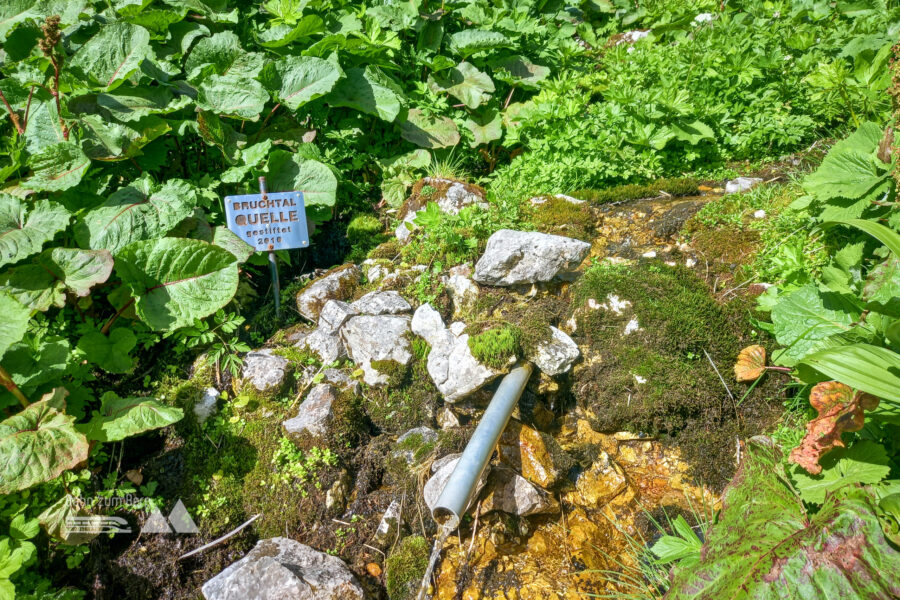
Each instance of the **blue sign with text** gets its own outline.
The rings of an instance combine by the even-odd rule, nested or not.
[[[267,251],[309,247],[309,239],[302,191],[230,196],[225,197],[226,216],[228,228],[258,251]]]

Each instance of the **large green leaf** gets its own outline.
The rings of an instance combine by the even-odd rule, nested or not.
[[[886,600],[896,597],[900,589],[896,575],[900,570],[900,554],[884,538],[871,497],[863,490],[848,486],[837,494],[829,495],[818,512],[811,515],[787,484],[780,451],[766,438],[752,438],[748,444],[742,464],[723,494],[722,507],[716,522],[708,532],[699,562],[688,568],[674,568],[668,600],[776,599],[816,600],[824,598]]]
[[[66,228],[71,215],[62,207],[47,200],[39,200],[31,204],[21,199],[8,194],[0,193],[0,266],[17,262],[40,251],[44,243],[52,239],[56,233]]]
[[[816,348],[820,341],[833,335],[849,331],[850,325],[859,318],[860,312],[844,295],[831,292],[821,292],[815,285],[809,284],[779,299],[772,311],[771,317],[774,325],[774,332],[779,343],[787,348],[778,354],[778,360],[784,364],[792,364]]]
[[[900,317],[900,254],[890,257],[871,270],[868,276],[866,284],[863,290],[863,298],[867,301],[866,308],[870,310],[894,317]]]
[[[36,8],[37,0],[4,0],[0,5],[0,42],[6,41],[8,33],[21,23],[36,14]]]
[[[305,207],[320,206],[330,207],[335,205],[337,183],[337,179],[333,171],[326,165],[317,161],[305,159],[298,155],[280,150],[271,152],[267,165],[268,180],[269,188],[273,191],[302,191],[304,196]]]
[[[288,45],[299,39],[307,37],[325,30],[325,23],[323,19],[317,15],[306,15],[292,26],[285,23],[271,26],[258,34],[258,40],[261,45],[267,48],[276,48]]]
[[[530,89],[537,89],[542,81],[550,75],[550,68],[536,64],[525,57],[520,55],[514,55],[491,62],[495,78],[508,83]]]
[[[132,75],[140,66],[142,61],[152,54],[149,32],[142,27],[121,21],[115,21],[103,27],[75,53],[68,65],[70,69],[83,77],[82,81],[106,89],[113,89]]]
[[[896,257],[900,257],[900,234],[889,228],[877,222],[871,220],[857,219],[849,219],[847,220],[836,220],[823,223],[823,225],[828,225],[841,224],[854,227],[874,237],[880,241],[892,251]]]
[[[183,411],[179,408],[164,405],[153,398],[135,397],[121,398],[113,392],[106,392],[101,399],[101,407],[88,424],[79,427],[86,435],[88,439],[102,442],[117,441],[154,429],[162,428],[178,421],[183,417]]]
[[[117,256],[116,271],[136,298],[136,312],[141,319],[155,330],[170,330],[190,325],[197,319],[205,317],[226,305],[237,291],[238,279],[237,260],[233,254],[219,247],[202,241],[180,238],[163,238],[136,242],[124,248]]]
[[[835,198],[857,199],[866,195],[875,188],[885,183],[889,176],[883,165],[879,166],[873,155],[883,135],[882,128],[873,123],[864,123],[850,136],[834,145],[817,170],[805,179],[803,187],[820,200],[825,201]]]
[[[900,355],[888,349],[867,344],[851,344],[821,350],[803,358],[802,362],[831,378],[854,388],[871,394],[883,399],[875,413],[900,414]]]
[[[40,191],[59,191],[73,187],[79,183],[90,165],[91,161],[78,145],[72,142],[66,141],[44,148],[40,153],[32,157],[30,163],[34,172],[31,178],[24,182],[24,187]]]
[[[87,460],[88,443],[84,435],[74,429],[74,417],[63,414],[65,403],[55,398],[48,398],[34,403],[15,415],[0,423],[0,494],[9,494],[54,479],[63,472]]]
[[[828,452],[825,456],[819,459],[823,470],[819,475],[811,475],[803,468],[795,467],[792,473],[797,489],[804,501],[820,504],[824,502],[827,493],[833,492],[844,486],[857,483],[866,484],[874,484],[883,480],[890,472],[889,458],[884,447],[870,440],[858,440],[848,448],[837,448]]]
[[[199,107],[223,116],[236,117],[247,120],[256,121],[270,96],[258,81],[254,79],[229,74],[221,76],[214,74],[205,79],[200,86],[197,101]]]
[[[88,250],[61,248],[53,248],[44,251],[36,258],[33,264],[21,265],[0,274],[0,288],[6,291],[24,305],[34,310],[45,311],[54,306],[61,308],[65,305],[65,292],[82,297],[88,295],[92,286],[106,281],[111,273],[113,265],[112,255],[107,250]]]
[[[234,32],[224,31],[202,39],[192,49],[185,62],[184,71],[191,82],[197,84],[205,77],[213,73],[221,75],[228,73],[235,76],[254,78],[259,74],[264,64],[264,56],[258,53],[246,52],[241,48],[240,40]]]
[[[70,364],[71,356],[71,345],[67,339],[57,336],[44,336],[34,340],[25,340],[11,346],[3,358],[3,365],[10,374],[14,383],[21,388],[25,395],[29,396],[41,386],[50,383],[58,383]]]
[[[419,109],[409,109],[408,120],[401,124],[401,136],[408,141],[421,147],[432,149],[453,146],[459,143],[460,137],[457,127],[453,120],[447,117],[429,116]]]
[[[492,109],[480,114],[471,115],[466,121],[464,126],[472,132],[474,138],[470,145],[473,148],[502,138],[502,119],[500,115],[497,111]]]
[[[93,249],[108,249],[114,256],[131,242],[161,237],[166,234],[181,221],[191,215],[196,204],[196,197],[190,184],[181,180],[171,179],[155,192],[149,193],[146,185],[138,184],[122,188],[113,193],[105,203],[83,215],[75,227],[76,240],[83,247]]]
[[[76,347],[85,354],[88,361],[96,364],[106,371],[112,373],[126,373],[134,367],[134,360],[128,355],[137,343],[136,335],[129,329],[120,327],[110,332],[109,337],[96,330],[89,332],[80,338]]]
[[[463,61],[454,68],[429,76],[428,83],[431,90],[437,94],[443,92],[448,93],[458,99],[470,109],[474,109],[488,101],[495,90],[493,82],[487,74],[478,70],[475,66],[470,63]]]
[[[190,103],[190,98],[186,96],[181,96],[174,100],[169,87],[158,86],[150,87],[136,87],[124,85],[111,92],[97,94],[96,99],[97,105],[105,109],[118,120],[126,122],[136,121],[146,116],[156,114],[164,114],[176,111]]]
[[[222,226],[214,227],[212,243],[232,253],[237,259],[239,263],[246,262],[255,251],[254,247],[247,243],[236,234],[226,227]]]
[[[275,99],[291,110],[296,110],[305,103],[329,93],[344,75],[340,67],[333,62],[319,58],[304,56],[287,56],[267,65],[261,74],[260,79]]]
[[[503,34],[499,32],[470,29],[458,32],[449,36],[449,43],[451,51],[464,57],[467,57],[479,51],[488,50],[504,47],[512,47],[509,39]]]
[[[0,313],[3,317],[0,321],[0,358],[1,360],[10,347],[22,339],[27,329],[27,325],[31,315],[31,310],[23,305],[7,293],[0,291]]]
[[[371,65],[364,68],[347,69],[346,78],[339,81],[331,93],[327,96],[326,101],[333,106],[342,106],[352,108],[365,113],[377,116],[386,121],[393,121],[399,114],[404,106],[404,97],[402,89],[376,66]]]

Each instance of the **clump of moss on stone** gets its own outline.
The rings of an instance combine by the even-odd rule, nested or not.
[[[753,341],[743,305],[722,305],[716,302],[705,283],[688,269],[654,262],[632,266],[600,264],[587,271],[575,290],[576,342],[588,346],[599,359],[586,358],[585,366],[576,370],[573,391],[577,401],[594,415],[595,426],[602,431],[637,431],[658,435],[676,442],[702,482],[715,486],[723,485],[733,473],[734,439],[763,432],[780,413],[779,405],[766,399],[777,394],[777,383],[763,383],[739,408],[733,403],[704,353],[708,353],[721,372],[727,373],[741,347]],[[609,304],[611,295],[632,305],[619,311],[586,308],[589,299]],[[633,318],[639,327],[623,333]]]
[[[321,361],[315,353],[305,348],[300,348],[292,346],[282,347],[272,349],[272,353],[281,356],[290,362],[299,365],[312,365],[321,364]]]
[[[397,444],[398,450],[411,452],[415,463],[419,463],[432,453],[435,447],[436,441],[426,441],[423,435],[419,433],[412,433],[406,437],[403,441]]]
[[[376,259],[383,259],[394,260],[400,252],[401,248],[399,243],[396,239],[391,238],[369,251],[367,258]]]
[[[425,360],[421,358],[413,361],[409,366],[406,376],[399,384],[369,388],[365,394],[364,408],[372,423],[381,431],[399,434],[418,426],[431,425],[436,408],[441,396],[427,372]]]
[[[368,214],[361,214],[354,217],[347,226],[346,235],[352,249],[346,259],[354,262],[363,260],[371,250],[390,237],[384,233],[384,225],[375,216]]]
[[[539,203],[530,202],[526,204],[525,218],[532,223],[537,231],[589,241],[594,237],[595,229],[595,218],[588,202],[576,203],[553,195],[539,196]]]
[[[399,386],[405,379],[409,369],[407,365],[404,365],[394,360],[373,360],[370,365],[380,373],[387,376],[387,386],[392,387]]]
[[[660,179],[645,185],[637,184],[629,184],[601,190],[579,190],[571,194],[575,197],[597,204],[656,197],[664,192],[672,196],[685,196],[698,194],[699,181],[692,178],[675,178],[671,179]]]
[[[492,328],[480,333],[469,336],[468,345],[474,357],[481,363],[495,369],[501,369],[507,366],[517,355],[521,354],[521,331],[515,326],[505,326]]]
[[[414,535],[403,538],[394,550],[386,560],[386,589],[390,600],[412,600],[416,594],[427,567],[430,551],[427,540],[423,536]]]

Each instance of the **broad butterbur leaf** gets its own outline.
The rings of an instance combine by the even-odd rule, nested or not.
[[[742,382],[754,381],[760,377],[765,372],[766,360],[766,352],[764,347],[759,345],[751,345],[741,350],[738,356],[734,369],[735,377],[737,381]]]
[[[774,357],[783,364],[792,365],[817,348],[820,341],[833,335],[849,331],[850,325],[858,319],[860,312],[851,299],[845,295],[829,292],[822,293],[815,285],[810,284],[802,287],[781,298],[772,310],[771,316],[777,341],[786,348]]]
[[[34,172],[32,176],[22,184],[27,188],[40,191],[60,191],[73,187],[79,183],[90,165],[91,161],[78,145],[73,142],[63,142],[47,147],[31,159],[30,163]]]
[[[0,266],[17,262],[40,251],[43,245],[68,225],[70,218],[69,212],[57,204],[46,200],[41,200],[31,203],[8,194],[0,193]]]
[[[401,136],[410,142],[424,148],[433,149],[454,146],[459,143],[460,137],[457,127],[453,120],[447,117],[429,116],[419,109],[409,109],[408,120],[401,124]]]
[[[494,77],[512,85],[516,85],[530,89],[537,89],[544,80],[550,75],[550,68],[535,63],[522,55],[514,55],[494,61],[490,64],[495,70]]]
[[[449,41],[450,49],[455,53],[467,57],[480,51],[512,46],[506,36],[499,32],[470,29],[455,33],[449,36]]]
[[[92,287],[107,280],[112,271],[113,265],[112,255],[107,250],[88,250],[61,248],[51,248],[41,253],[32,263],[12,268],[0,274],[0,287],[32,310],[47,311],[52,305],[61,308],[65,305],[67,292],[80,297],[88,295]]]
[[[430,89],[437,94],[443,92],[448,93],[458,99],[470,109],[474,109],[488,101],[495,90],[493,82],[487,74],[478,70],[475,66],[464,61],[454,68],[429,76],[428,83]]]
[[[255,251],[254,247],[243,240],[236,234],[225,226],[214,227],[212,243],[228,251],[236,257],[239,263],[246,262]]]
[[[675,568],[666,598],[670,600],[719,600],[726,598],[782,599],[787,594],[797,600],[816,600],[823,598],[886,600],[896,597],[900,590],[896,574],[900,569],[900,554],[884,538],[875,511],[872,498],[860,489],[849,487],[827,497],[819,510],[812,515],[785,482],[787,477],[781,462],[781,451],[767,438],[753,438],[749,442],[739,470],[724,492],[721,512],[707,534],[700,561],[690,568]]]
[[[228,74],[222,76],[215,74],[205,79],[200,86],[196,104],[201,108],[223,116],[235,117],[256,122],[270,96],[258,81],[250,78]]]
[[[822,471],[819,461],[823,454],[836,447],[844,447],[841,433],[861,430],[864,423],[864,410],[873,410],[878,407],[879,399],[863,392],[856,392],[845,384],[835,381],[821,382],[811,389],[809,401],[813,408],[818,412],[818,416],[807,423],[807,432],[800,445],[793,449],[789,457],[790,461],[801,466],[810,473],[817,474]]]
[[[818,463],[823,467],[818,475],[811,475],[801,468],[795,468],[793,475],[796,487],[804,501],[820,504],[824,502],[827,493],[832,493],[845,485],[858,484],[874,484],[883,480],[890,472],[890,460],[884,447],[870,440],[858,440],[848,448],[838,448],[823,456]]]
[[[80,246],[92,249],[107,249],[115,256],[131,242],[161,237],[166,234],[180,222],[191,215],[196,204],[196,196],[190,183],[172,178],[156,191],[149,193],[146,185],[138,184],[122,188],[113,193],[104,204],[87,212],[75,226],[75,236]]]
[[[103,515],[90,515],[85,509],[82,500],[66,494],[56,502],[43,511],[38,517],[40,525],[44,527],[47,534],[67,545],[79,545],[89,542],[103,532]]]
[[[296,110],[304,104],[331,92],[335,85],[344,75],[340,67],[331,61],[309,56],[287,56],[267,65],[261,74],[260,79],[276,100],[291,110]]]
[[[185,61],[184,69],[189,81],[197,85],[207,76],[214,74],[222,75],[227,73],[235,76],[253,78],[259,74],[264,64],[264,56],[258,53],[244,51],[236,34],[230,31],[224,31],[202,39],[196,43]]]
[[[89,439],[102,442],[117,441],[154,429],[162,428],[178,421],[183,417],[183,411],[179,408],[165,405],[153,398],[133,397],[122,398],[113,392],[106,392],[101,399],[101,408],[86,425],[79,426]]]
[[[77,346],[86,356],[87,360],[97,365],[104,370],[111,373],[126,373],[134,367],[134,360],[128,355],[137,343],[136,335],[129,329],[120,327],[111,331],[108,337],[99,331],[92,331],[86,334],[79,339]]]
[[[159,86],[147,87],[139,87],[123,85],[114,91],[98,94],[96,98],[97,105],[105,109],[119,121],[130,122],[138,120],[149,115],[170,113],[184,107],[190,102],[190,98],[186,96],[181,96],[175,99],[168,87]]]
[[[470,147],[475,147],[486,144],[499,139],[502,137],[502,119],[499,113],[495,110],[491,110],[481,114],[473,115],[466,120],[465,125],[467,129],[472,132],[474,140],[470,143]]]
[[[328,207],[334,206],[336,198],[337,179],[333,171],[326,165],[318,161],[304,158],[299,155],[279,150],[271,153],[267,165],[269,189],[273,191],[302,191],[305,207],[319,206]]]
[[[347,69],[346,78],[339,81],[331,93],[327,96],[326,100],[330,105],[349,107],[364,113],[374,115],[386,121],[394,121],[404,107],[405,100],[402,88],[375,65],[371,65],[364,68]]]
[[[863,297],[867,302],[866,307],[870,310],[894,317],[900,317],[900,257],[894,255],[881,263],[869,272],[866,284],[863,289]]]
[[[0,322],[0,358],[1,360],[10,347],[22,339],[27,329],[27,325],[31,315],[31,310],[24,306],[14,298],[6,292],[0,290],[0,315],[4,315]]]
[[[124,248],[117,257],[116,270],[136,298],[135,304],[137,315],[153,329],[162,331],[192,325],[196,319],[205,317],[226,305],[235,294],[238,282],[237,260],[233,254],[217,246],[202,241],[179,238],[163,238],[154,240],[136,242]]]
[[[83,77],[84,82],[109,90],[120,84],[139,68],[141,62],[151,54],[149,32],[142,27],[121,21],[116,21],[104,26],[74,54],[68,66]]]
[[[12,417],[0,422],[0,455],[3,459],[0,463],[0,494],[9,494],[54,479],[65,471],[87,460],[88,444],[86,437],[74,429],[74,417],[64,414],[65,402],[52,398],[47,398],[34,403]]]

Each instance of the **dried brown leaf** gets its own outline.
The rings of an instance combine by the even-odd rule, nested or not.
[[[766,359],[766,352],[764,347],[759,345],[752,345],[743,349],[739,354],[734,369],[736,380],[740,382],[747,382],[754,381],[760,377],[765,371]]]
[[[852,388],[835,380],[816,384],[810,393],[810,404],[818,411],[818,416],[807,424],[807,433],[800,445],[791,452],[790,461],[801,466],[812,474],[819,474],[823,468],[818,464],[820,457],[835,447],[844,447],[841,437],[842,432],[859,431],[864,425],[864,410],[872,410],[878,406],[879,400],[875,396],[862,392],[853,392]]]

